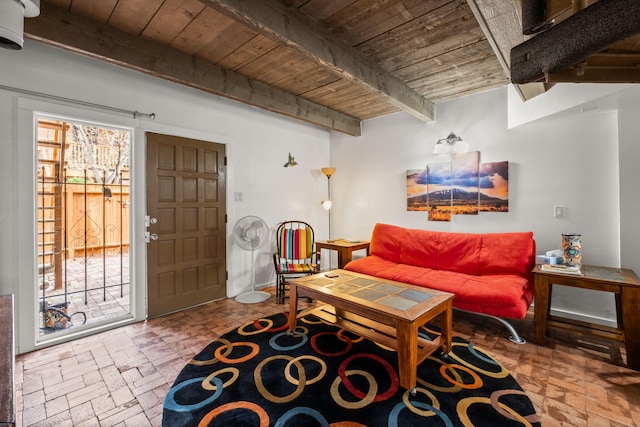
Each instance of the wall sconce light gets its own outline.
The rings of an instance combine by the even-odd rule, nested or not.
[[[466,151],[466,144],[462,144],[456,147],[456,143],[462,141],[461,137],[457,136],[453,133],[450,133],[446,138],[440,139],[436,142],[434,149],[433,154],[446,154],[454,152],[462,152]]]
[[[332,206],[330,191],[330,180],[331,176],[335,173],[336,169],[335,167],[322,167],[321,170],[323,174],[327,177],[328,199],[324,201],[321,201],[321,204],[324,209],[328,211],[328,230],[329,240],[331,237],[331,214],[330,210]]]

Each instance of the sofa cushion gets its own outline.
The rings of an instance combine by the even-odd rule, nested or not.
[[[346,270],[354,271],[363,274],[379,277],[384,277],[380,275],[388,269],[397,265],[397,263],[388,260],[376,255],[371,255],[350,261],[345,267]]]
[[[376,276],[400,282],[413,284],[420,280],[420,277],[433,270],[422,267],[404,264],[396,264],[379,272]]]
[[[445,270],[429,270],[415,281],[410,283],[419,286],[439,290],[456,294],[454,301],[454,307],[455,305],[458,291],[463,287],[465,283],[473,277],[473,276]]]
[[[524,277],[530,277],[536,259],[531,255],[535,253],[535,243],[532,232],[515,232],[513,233],[493,233],[483,235],[479,259],[479,274],[518,274]]]
[[[397,263],[400,262],[401,246],[407,230],[401,227],[384,224],[376,224],[373,231],[370,246],[370,254],[375,255],[384,259]]]
[[[496,315],[502,317],[512,317],[523,318],[525,315],[531,301],[531,294],[528,288],[528,280],[518,275],[486,275],[484,276],[475,276],[464,284],[458,291],[457,295],[459,304],[468,304],[476,306],[475,311]]]
[[[481,235],[464,233],[440,233],[437,258],[435,269],[445,270],[474,275],[479,273],[479,256],[482,240]]]
[[[418,266],[432,269],[436,267],[436,262],[438,253],[439,237],[441,233],[425,230],[412,230],[411,233],[407,233],[402,243],[399,262],[403,264]]]

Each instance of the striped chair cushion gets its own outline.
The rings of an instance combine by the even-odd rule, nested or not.
[[[278,273],[309,273],[318,271],[318,264],[286,264],[282,263],[278,265]]]
[[[279,256],[288,260],[303,260],[310,259],[313,251],[313,237],[311,229],[307,228],[305,229],[287,229],[282,232],[280,245],[282,253]]]

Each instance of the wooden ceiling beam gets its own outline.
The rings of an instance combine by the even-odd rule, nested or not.
[[[523,34],[518,13],[518,7],[513,0],[504,1],[486,0],[466,0],[504,70],[507,77],[511,76],[510,66],[511,62],[510,55],[511,49],[528,38]],[[546,92],[547,88],[543,83],[531,83],[524,85],[518,83],[514,86],[523,101],[527,100]]]
[[[412,89],[399,79],[357,50],[343,42],[329,31],[293,7],[289,7],[281,1],[229,0],[199,0],[204,4],[248,26],[258,32],[304,54],[319,64],[331,70],[340,76],[366,89],[385,98],[398,108],[424,121],[432,121],[434,117],[434,106],[430,101]]]
[[[355,136],[361,136],[361,121],[355,118],[307,100],[303,98],[233,72],[167,46],[161,46],[150,41],[135,36],[43,2],[40,15],[36,18],[25,20],[24,34],[28,38],[110,63],[251,105],[317,125]]]
[[[567,70],[586,60],[589,56],[602,51],[617,42],[628,38],[640,33],[640,1],[616,0],[601,0],[581,10],[547,30],[516,46],[511,51],[511,82],[519,84],[544,80],[547,75]]]

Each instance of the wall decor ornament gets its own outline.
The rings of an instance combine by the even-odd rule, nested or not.
[[[580,267],[581,265],[582,249],[581,234],[562,234],[563,262],[567,265]]]
[[[284,165],[284,167],[292,167],[298,165],[293,156],[292,156],[290,152],[288,155],[288,160]]]

